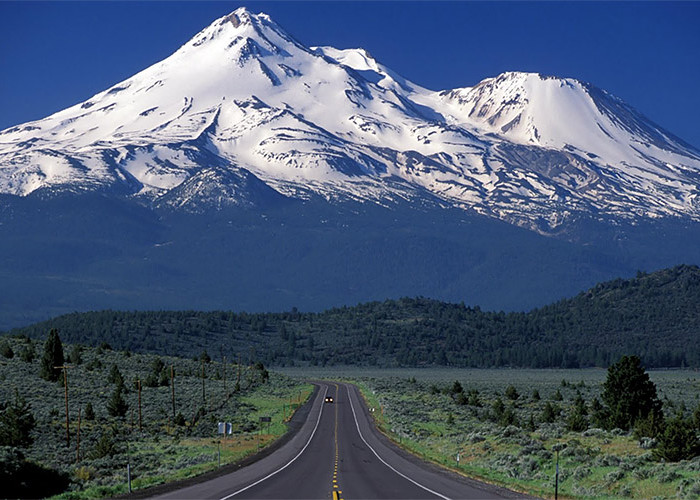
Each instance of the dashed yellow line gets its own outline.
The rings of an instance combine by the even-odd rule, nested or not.
[[[332,496],[332,500],[343,500],[340,494],[343,492],[339,489],[338,480],[338,462],[339,458],[338,435],[338,408],[337,404],[338,398],[339,388],[338,384],[334,384],[336,388],[336,393],[334,401],[335,403],[335,460],[333,477],[332,482],[333,487]]]

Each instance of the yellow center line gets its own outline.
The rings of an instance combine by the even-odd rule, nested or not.
[[[332,500],[343,500],[340,496],[341,491],[337,488],[339,488],[337,477],[338,475],[338,460],[339,456],[338,437],[338,408],[337,404],[338,398],[339,388],[338,384],[334,384],[336,388],[336,393],[334,401],[335,407],[335,460],[333,477],[332,482],[333,487],[332,494]]]

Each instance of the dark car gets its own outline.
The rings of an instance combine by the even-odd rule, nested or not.
[[[334,402],[333,397],[329,396],[326,396],[325,399],[325,403],[332,403]]]

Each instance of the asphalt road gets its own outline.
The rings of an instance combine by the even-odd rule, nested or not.
[[[318,382],[319,388],[307,419],[298,433],[277,451],[254,463],[235,472],[156,497],[172,499],[394,499],[466,499],[523,498],[519,494],[465,478],[418,459],[395,446],[377,431],[356,388],[349,384]],[[324,403],[325,396],[333,396],[334,403]]]

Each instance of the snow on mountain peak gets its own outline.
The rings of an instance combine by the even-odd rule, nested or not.
[[[616,217],[684,216],[700,219],[700,154],[607,92],[574,79],[543,76],[537,73],[507,72],[469,87],[435,93],[406,80],[373,58],[366,50],[303,46],[267,16],[240,8],[210,24],[169,57],[85,101],[46,118],[0,132],[0,192],[24,196],[41,189],[106,190],[129,194],[158,206],[196,211],[195,205],[222,207],[257,204],[279,196],[341,198],[386,204],[387,200],[424,197],[446,206],[455,206],[542,230],[551,230],[576,212]]]

